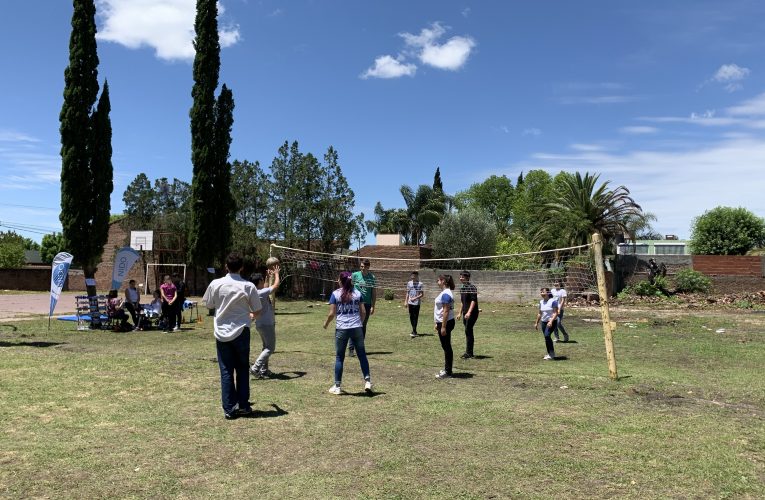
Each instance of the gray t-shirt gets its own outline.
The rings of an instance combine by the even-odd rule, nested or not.
[[[269,297],[272,291],[271,286],[256,290],[262,304],[261,312],[258,318],[256,318],[256,328],[260,326],[271,326],[275,325],[275,317],[274,310]]]

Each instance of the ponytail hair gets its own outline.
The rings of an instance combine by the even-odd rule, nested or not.
[[[455,288],[455,284],[452,276],[448,274],[441,274],[443,275],[439,275],[439,279],[443,280],[446,285],[450,290],[454,290]]]
[[[340,273],[339,280],[342,289],[341,296],[341,303],[348,303],[352,301],[352,298],[354,289],[353,284],[352,277],[351,273],[345,271]]]

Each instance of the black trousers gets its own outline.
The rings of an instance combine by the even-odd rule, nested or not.
[[[410,321],[412,328],[412,333],[417,334],[417,328],[420,308],[420,304],[415,305],[409,304],[408,309]]]
[[[466,353],[472,356],[474,353],[474,333],[473,328],[478,319],[478,312],[479,311],[475,310],[471,313],[470,318],[463,318],[463,324],[465,328],[466,344]]]
[[[447,374],[452,374],[453,362],[453,352],[451,344],[451,333],[455,326],[455,319],[447,320],[446,327],[446,335],[441,335],[441,331],[442,323],[436,323],[436,327],[438,331],[436,335],[439,339],[442,348],[444,352],[444,369]]]

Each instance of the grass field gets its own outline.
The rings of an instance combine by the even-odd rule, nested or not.
[[[560,361],[543,362],[544,344],[540,333],[533,330],[534,308],[484,304],[476,329],[476,360],[455,360],[456,378],[442,381],[433,378],[442,365],[442,351],[432,331],[431,312],[423,305],[420,332],[430,334],[410,341],[407,313],[395,303],[381,301],[370,322],[367,345],[376,393],[364,396],[357,359],[346,358],[344,385],[348,395],[334,396],[326,393],[332,382],[333,332],[321,330],[326,305],[280,301],[277,305],[277,351],[270,364],[278,378],[251,383],[255,417],[225,421],[220,407],[219,376],[209,317],[179,333],[78,332],[72,323],[55,322],[49,333],[46,320],[0,323],[0,495],[11,498],[200,497],[231,498],[405,498],[428,497],[453,498],[761,498],[765,497],[765,315],[728,312],[674,314],[670,311],[611,310],[618,325],[615,342],[620,381],[609,380],[598,310],[569,309],[565,320],[575,342],[556,346]],[[456,356],[464,350],[463,328],[459,324],[452,337]]]

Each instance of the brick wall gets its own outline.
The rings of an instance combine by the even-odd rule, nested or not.
[[[709,276],[742,276],[763,277],[762,257],[758,256],[723,256],[701,255],[696,255],[692,257],[692,265],[694,270],[701,272]]]

